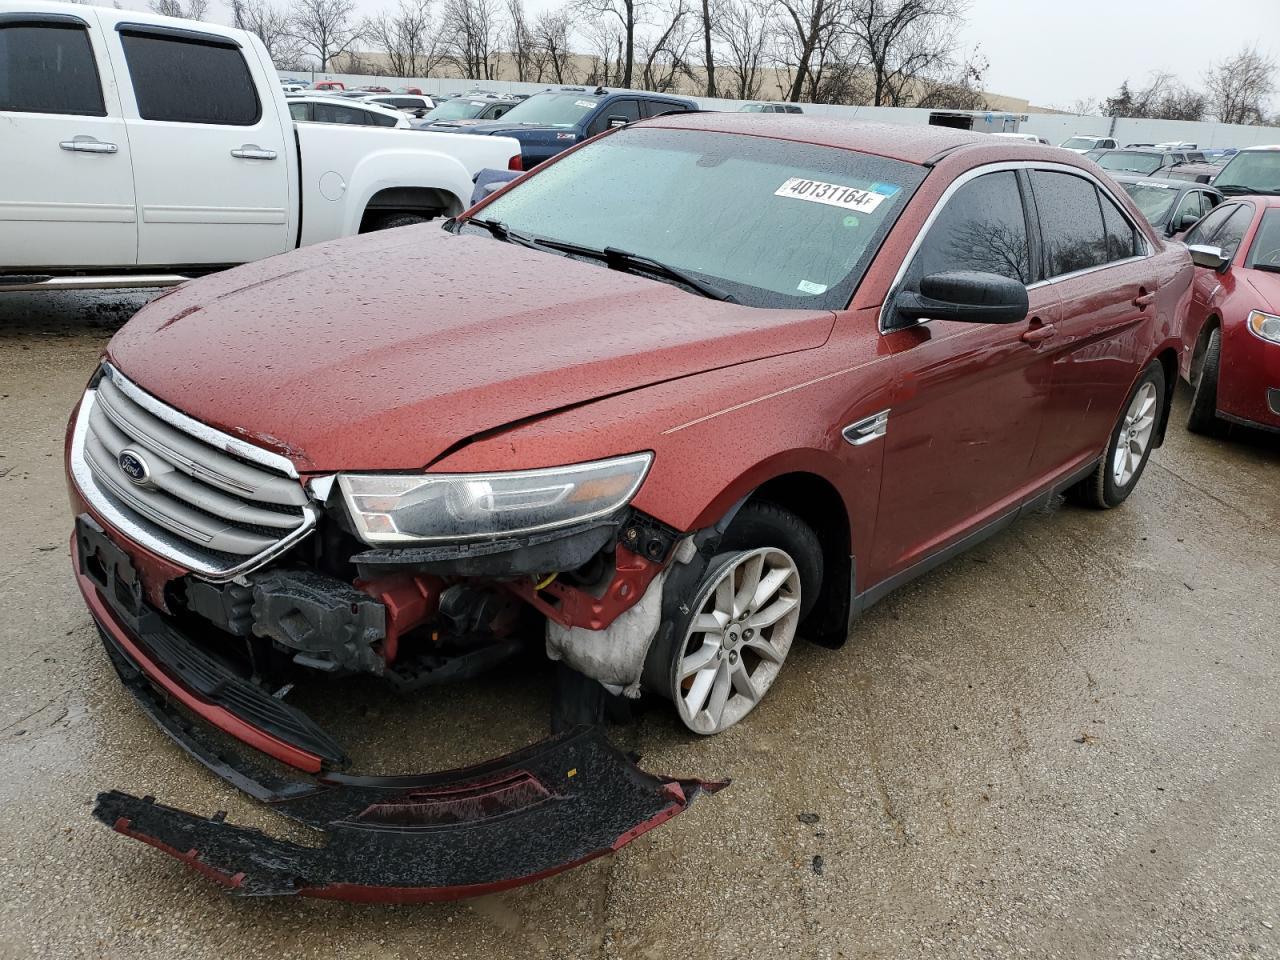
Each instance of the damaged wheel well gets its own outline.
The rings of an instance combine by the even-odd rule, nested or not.
[[[852,589],[853,561],[851,554],[851,527],[844,501],[833,485],[823,477],[810,473],[790,473],[771,479],[754,490],[745,502],[760,501],[772,503],[793,513],[806,523],[818,538],[823,554],[823,577],[817,604],[805,625],[808,637],[826,646],[838,647],[847,639]]]

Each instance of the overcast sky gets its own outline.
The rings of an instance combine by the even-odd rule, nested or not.
[[[1280,0],[1119,0],[970,0],[968,24],[957,40],[958,57],[978,46],[990,64],[983,86],[990,92],[1028,99],[1035,105],[1069,108],[1080,98],[1106,98],[1126,79],[1141,85],[1153,71],[1176,73],[1186,84],[1199,87],[1210,64],[1238,51],[1244,43],[1256,40],[1264,54],[1280,57]],[[372,13],[395,5],[397,0],[355,0],[363,13]],[[563,0],[525,0],[530,14],[560,4]],[[226,22],[230,18],[226,7],[213,0],[212,18]],[[124,6],[146,8],[145,0],[123,0]]]

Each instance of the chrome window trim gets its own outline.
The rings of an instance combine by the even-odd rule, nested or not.
[[[98,483],[89,466],[85,451],[90,419],[97,397],[96,388],[91,386],[82,399],[73,430],[69,460],[73,483],[84,500],[106,523],[143,548],[209,582],[220,583],[236,580],[280,556],[312,533],[317,524],[320,510],[313,502],[301,505],[302,523],[287,535],[262,552],[229,567],[215,565],[194,546],[163,530],[153,530],[141,525],[118,505],[118,498]],[[110,375],[114,384],[155,415],[166,419],[176,427],[189,430],[188,423],[201,427],[200,439],[208,441],[208,437],[223,438],[236,444],[227,451],[242,456],[240,448],[249,445],[189,419],[142,391],[105,363],[103,375]],[[266,451],[250,447],[258,464],[271,465],[265,458],[285,459]]]
[[[958,190],[969,182],[983,175],[1005,171],[1032,170],[1067,173],[1078,176],[1092,183],[1112,201],[1141,240],[1143,251],[1136,256],[1099,265],[1041,280],[1026,286],[1029,291],[1101,270],[1149,258],[1154,252],[1148,237],[1110,188],[1089,171],[1068,164],[1031,160],[997,162],[976,167],[958,176],[943,192],[910,246],[885,296],[877,316],[878,331],[883,335],[906,327],[889,330],[885,328],[885,314],[920,248],[940,214]],[[932,322],[924,319],[911,326]]]
[[[109,363],[105,361],[102,366],[103,375],[110,377],[113,384],[127,396],[161,420],[213,447],[240,458],[284,474],[291,479],[298,479],[299,475],[291,461],[284,457],[248,443],[238,438],[215,429],[180,412],[137,386]]]

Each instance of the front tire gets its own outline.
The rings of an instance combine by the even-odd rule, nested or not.
[[[1223,422],[1217,417],[1216,402],[1220,365],[1221,331],[1215,327],[1209,336],[1193,388],[1193,394],[1187,422],[1188,429],[1193,433],[1210,436],[1222,433]]]
[[[1079,504],[1097,509],[1111,509],[1124,502],[1136,486],[1146,467],[1165,409],[1165,375],[1160,361],[1153,361],[1144,371],[1126,401],[1124,410],[1112,433],[1106,452],[1093,473],[1068,491],[1068,498]]]

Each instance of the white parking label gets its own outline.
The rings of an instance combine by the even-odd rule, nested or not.
[[[789,178],[775,192],[775,196],[811,201],[862,213],[872,213],[887,196],[867,190],[802,178]]]

